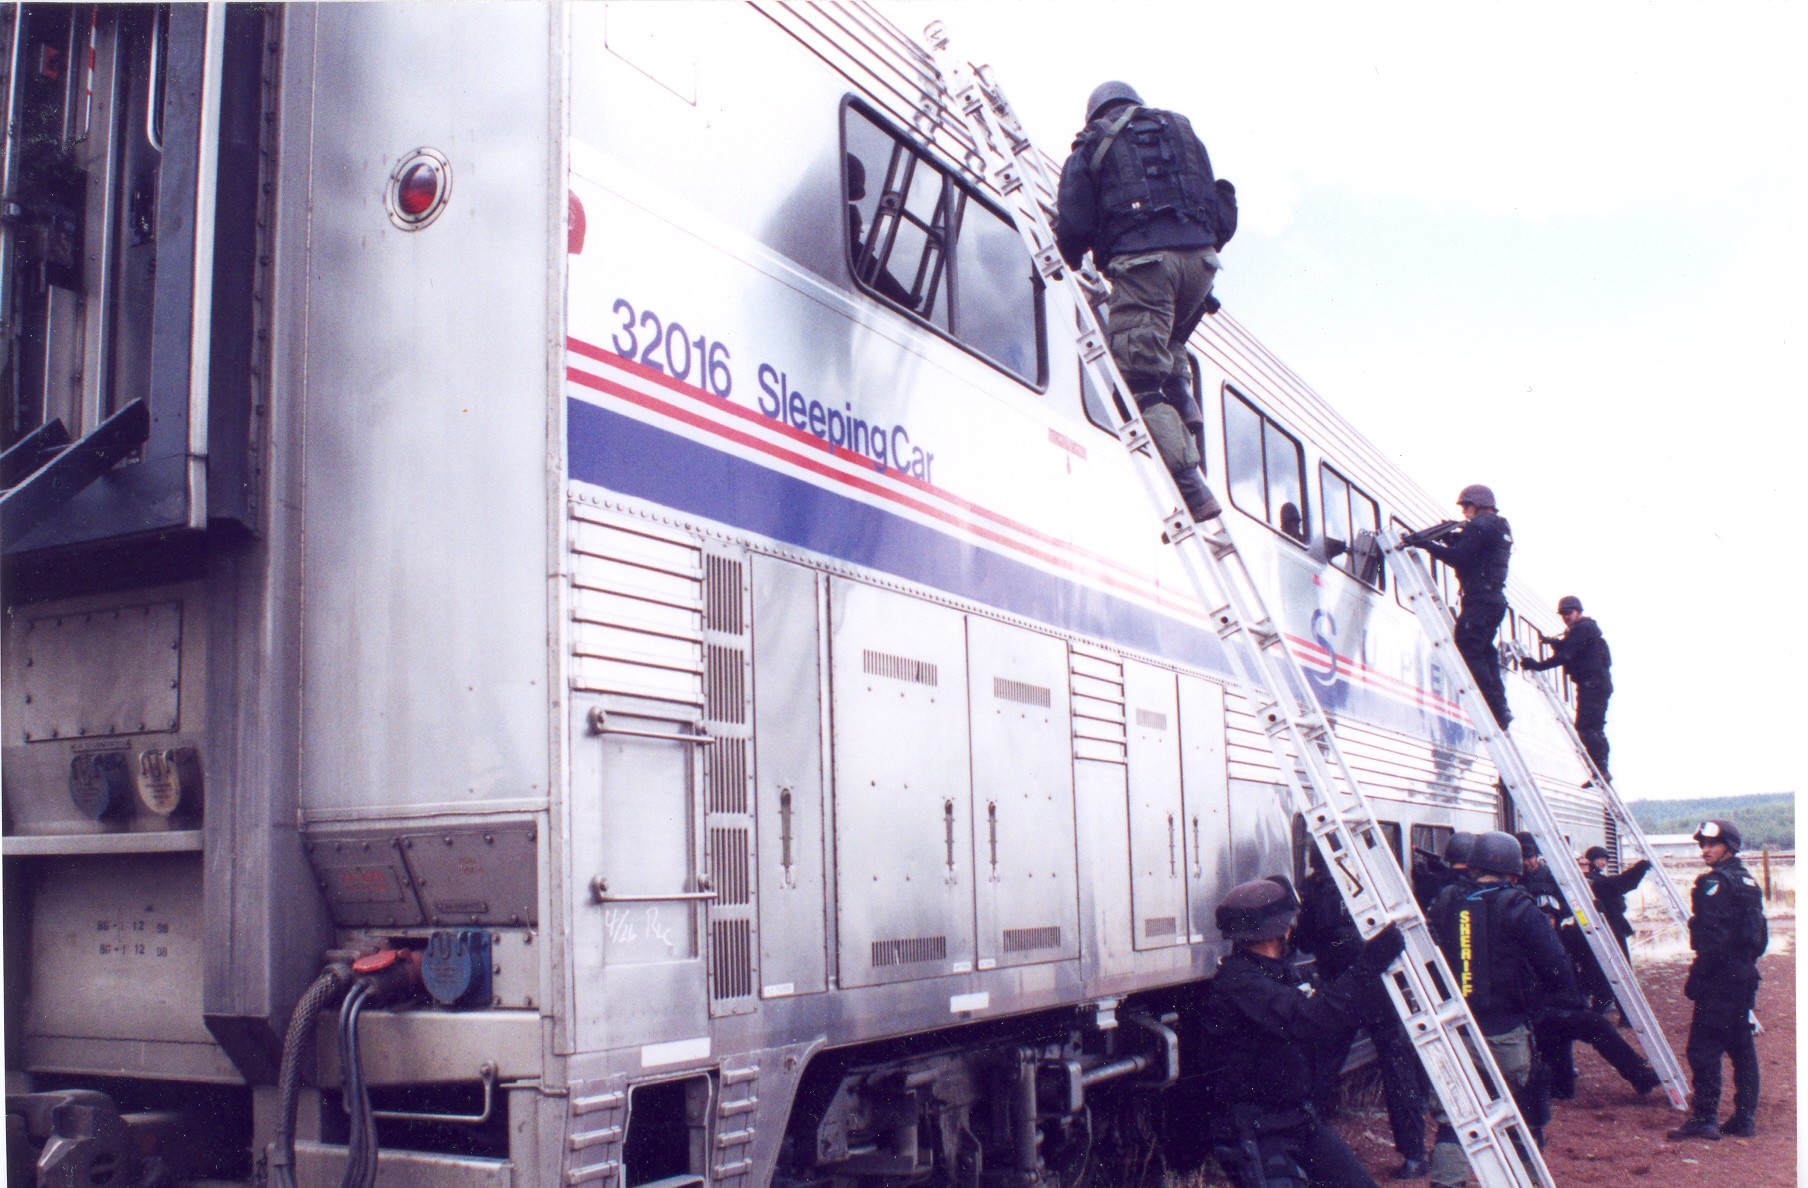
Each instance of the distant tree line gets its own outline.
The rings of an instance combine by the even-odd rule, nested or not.
[[[1703,820],[1711,818],[1730,821],[1740,828],[1744,848],[1748,850],[1794,850],[1795,793],[1787,792],[1726,797],[1707,797],[1685,800],[1645,800],[1629,802],[1628,807],[1646,834],[1692,834]]]

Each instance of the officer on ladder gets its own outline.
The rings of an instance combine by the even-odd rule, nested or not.
[[[1130,85],[1114,80],[1097,86],[1087,102],[1087,125],[1078,135],[1059,181],[1056,239],[1067,265],[1078,269],[1087,253],[1112,280],[1105,325],[1111,353],[1161,455],[1196,521],[1217,517],[1222,511],[1199,471],[1198,433],[1204,421],[1193,390],[1185,344],[1202,317],[1218,308],[1211,291],[1219,265],[1218,253],[1237,226],[1234,186],[1214,178],[1207,152],[1184,115],[1146,106]]]
[[[1213,1153],[1238,1188],[1300,1188],[1314,1184],[1375,1188],[1375,1184],[1332,1126],[1321,1123],[1311,1099],[1326,1049],[1356,1027],[1356,999],[1365,984],[1377,978],[1404,950],[1404,938],[1392,924],[1365,942],[1346,973],[1319,988],[1310,987],[1287,959],[1290,935],[1301,905],[1287,880],[1274,878],[1241,883],[1228,893],[1215,913],[1219,931],[1235,945],[1208,986],[1196,1020],[1203,1034],[1200,1049],[1207,1054],[1203,1080],[1210,1110]]]
[[[1585,875],[1601,918],[1608,924],[1624,956],[1630,961],[1629,939],[1636,932],[1626,918],[1626,895],[1637,887],[1652,867],[1648,860],[1640,860],[1617,874],[1607,874],[1610,856],[1603,846],[1591,846],[1584,853]],[[1620,1026],[1627,1026],[1623,1004],[1620,1009]],[[1605,1010],[1607,997],[1603,995],[1596,1005]]]
[[[1709,870],[1698,878],[1693,888],[1689,932],[1695,955],[1683,992],[1695,1004],[1686,1051],[1692,1074],[1693,1108],[1690,1120],[1667,1136],[1672,1139],[1756,1136],[1755,1115],[1759,1093],[1759,1067],[1754,1040],[1757,1028],[1753,1009],[1760,977],[1755,963],[1767,948],[1768,936],[1761,889],[1736,855],[1742,840],[1739,830],[1727,821],[1706,820],[1693,835]],[[1735,1088],[1733,1114],[1722,1124],[1717,1121],[1723,1055],[1732,1058]]]
[[[1575,729],[1591,759],[1603,777],[1611,781],[1608,763],[1609,745],[1604,729],[1608,703],[1613,691],[1611,679],[1611,654],[1597,621],[1583,614],[1582,601],[1572,595],[1559,599],[1557,610],[1566,626],[1564,636],[1555,639],[1540,634],[1540,638],[1552,649],[1552,655],[1541,660],[1526,660],[1522,666],[1531,671],[1544,671],[1560,665],[1577,689]]]
[[[1433,903],[1430,925],[1495,1060],[1541,1143],[1541,1122],[1526,1095],[1535,1059],[1529,1023],[1533,1014],[1543,1000],[1579,1001],[1570,965],[1554,931],[1528,895],[1511,882],[1523,873],[1524,860],[1519,841],[1511,834],[1495,830],[1479,836],[1468,859],[1474,883],[1452,885]],[[1467,1180],[1467,1165],[1454,1129],[1440,1114],[1438,1135],[1431,1157],[1431,1180],[1434,1185],[1459,1186]]]
[[[1512,720],[1500,671],[1495,637],[1507,609],[1505,589],[1512,543],[1510,524],[1498,514],[1492,489],[1482,484],[1472,484],[1461,490],[1457,501],[1465,520],[1435,540],[1428,531],[1408,537],[1405,543],[1422,548],[1454,569],[1460,585],[1461,603],[1454,627],[1454,641],[1499,726],[1504,730]]]

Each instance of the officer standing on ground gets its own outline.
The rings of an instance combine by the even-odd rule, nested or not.
[[[1185,344],[1202,317],[1218,308],[1212,292],[1221,249],[1237,227],[1234,186],[1214,178],[1207,152],[1184,115],[1143,105],[1135,89],[1115,80],[1096,87],[1087,103],[1087,125],[1079,134],[1060,177],[1055,237],[1066,264],[1078,269],[1089,250],[1097,267],[1112,279],[1105,325],[1110,351],[1162,457],[1196,521],[1220,516],[1220,505],[1202,479],[1197,436],[1204,420],[1192,388]]]
[[[1527,831],[1520,831],[1514,835],[1521,848],[1523,859],[1520,886],[1554,925],[1560,926],[1569,918],[1570,913],[1555,877],[1545,862],[1534,835]]]
[[[1356,986],[1353,1004],[1355,1022],[1369,1035],[1375,1051],[1394,1145],[1403,1162],[1392,1178],[1396,1180],[1422,1179],[1429,1170],[1425,1141],[1425,1106],[1418,1059],[1379,974]],[[1300,918],[1292,936],[1296,948],[1313,956],[1320,979],[1339,979],[1359,958],[1365,944],[1316,846],[1310,852],[1311,870],[1302,887]],[[1353,1028],[1341,1041],[1331,1043],[1322,1062],[1315,1102],[1321,1120],[1332,1118],[1343,1065],[1356,1036]]]
[[[1347,973],[1312,992],[1286,957],[1301,903],[1285,879],[1263,879],[1234,886],[1216,910],[1219,931],[1236,946],[1208,985],[1198,1016],[1207,1063],[1203,1080],[1209,1099],[1213,1152],[1232,1182],[1242,1188],[1303,1188],[1307,1184],[1375,1188],[1374,1183],[1333,1127],[1321,1123],[1311,1100],[1325,1048],[1356,1026],[1354,1000],[1361,984],[1377,977],[1404,951],[1404,939],[1393,925],[1366,941]]]
[[[1557,610],[1566,626],[1564,636],[1556,639],[1540,634],[1541,641],[1552,648],[1552,655],[1541,660],[1526,660],[1522,666],[1533,671],[1543,671],[1560,665],[1577,689],[1575,729],[1596,768],[1610,781],[1608,741],[1604,731],[1608,703],[1613,691],[1611,676],[1611,654],[1597,621],[1583,614],[1582,602],[1573,595],[1559,599]]]
[[[1525,869],[1519,841],[1511,834],[1492,830],[1477,839],[1468,861],[1476,883],[1447,889],[1434,905],[1429,923],[1495,1060],[1541,1144],[1541,1121],[1526,1095],[1534,1060],[1530,1019],[1543,998],[1578,999],[1570,965],[1551,926],[1526,893],[1512,883]],[[1466,1182],[1468,1167],[1454,1130],[1442,1115],[1432,1156],[1431,1179],[1435,1185],[1458,1186]]]
[[[1692,1076],[1693,1107],[1691,1120],[1667,1135],[1672,1139],[1756,1136],[1755,1115],[1759,1093],[1759,1067],[1754,1040],[1754,1006],[1760,976],[1755,963],[1767,948],[1768,936],[1761,889],[1737,857],[1742,835],[1729,821],[1706,820],[1693,835],[1709,870],[1698,878],[1693,888],[1689,943],[1696,954],[1683,993],[1695,1003],[1686,1050]],[[1732,1060],[1735,1087],[1734,1110],[1724,1124],[1717,1123],[1723,1054]]]
[[[1457,502],[1466,521],[1441,539],[1408,538],[1408,542],[1450,565],[1460,584],[1460,609],[1454,625],[1454,641],[1499,726],[1506,730],[1512,718],[1500,672],[1495,637],[1507,610],[1505,588],[1512,545],[1510,524],[1497,512],[1493,491],[1483,484],[1472,484],[1461,490]]]
[[[1592,846],[1585,851],[1584,857],[1587,867],[1585,874],[1601,917],[1607,922],[1623,953],[1630,963],[1629,940],[1635,931],[1626,918],[1626,895],[1637,887],[1651,868],[1649,861],[1641,860],[1616,875],[1607,874],[1610,854],[1603,846]],[[1620,1009],[1620,1026],[1627,1025],[1623,1005]],[[1605,1008],[1605,1001],[1598,1006]]]

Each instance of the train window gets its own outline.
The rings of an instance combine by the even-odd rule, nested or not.
[[[1353,576],[1358,576],[1356,555],[1353,548],[1356,535],[1361,531],[1377,532],[1381,526],[1377,502],[1328,465],[1321,463],[1321,505],[1327,556],[1331,563]],[[1373,584],[1378,588],[1384,588],[1386,578],[1380,569],[1375,569]]]
[[[1378,821],[1379,825],[1384,837],[1398,864],[1405,870],[1403,831],[1400,823],[1388,821]]]
[[[1448,826],[1414,824],[1411,830],[1412,847],[1416,851],[1424,851],[1442,857],[1454,830]]]
[[[1429,564],[1431,581],[1433,586],[1453,614],[1458,610],[1457,587],[1454,576],[1445,564],[1420,552],[1421,561]],[[1396,517],[1390,517],[1390,528],[1402,537],[1413,531]],[[1396,601],[1403,607],[1408,606],[1401,585],[1396,581],[1395,586]]]
[[[849,99],[843,107],[844,195],[849,268],[854,281],[862,288],[1040,391],[1047,383],[1044,289],[1010,219],[866,108]]]
[[[1303,479],[1303,452],[1298,440],[1227,385],[1223,397],[1228,479],[1233,504],[1303,545],[1310,533]]]

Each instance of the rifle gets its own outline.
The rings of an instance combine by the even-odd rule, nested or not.
[[[1407,534],[1403,538],[1402,543],[1408,547],[1417,547],[1438,540],[1463,526],[1463,520],[1447,520]]]

